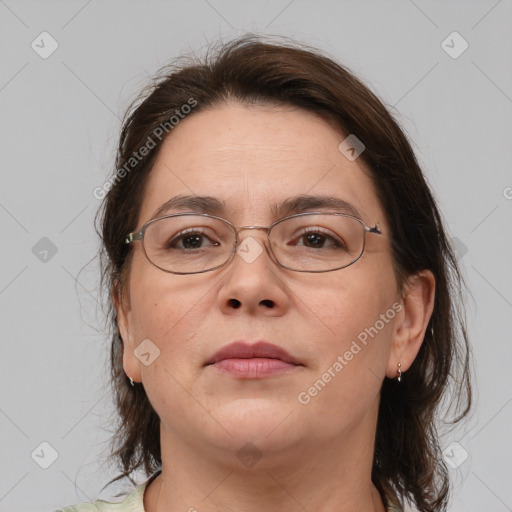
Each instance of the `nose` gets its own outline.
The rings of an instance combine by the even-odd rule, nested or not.
[[[224,271],[225,275],[218,293],[218,302],[220,310],[227,314],[239,314],[243,312],[254,314],[262,314],[268,316],[281,316],[288,309],[290,301],[281,274],[279,264],[275,261],[269,248],[266,228],[258,226],[246,226],[239,229],[238,243],[236,252]],[[252,231],[239,232],[250,228]]]

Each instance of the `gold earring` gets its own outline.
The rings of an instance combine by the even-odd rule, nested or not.
[[[401,382],[402,372],[401,368],[401,364],[402,363],[398,362],[398,379],[397,377],[398,382]]]
[[[134,387],[134,382],[132,378],[131,377],[129,378],[131,386]]]

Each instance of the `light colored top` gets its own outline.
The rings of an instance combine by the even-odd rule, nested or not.
[[[147,486],[160,472],[159,470],[143,483],[138,486],[130,493],[126,497],[122,502],[113,503],[102,500],[97,500],[93,503],[82,503],[65,507],[54,512],[145,512],[143,501],[144,493]],[[397,504],[390,504],[386,512],[403,512],[403,509]]]
[[[158,470],[153,474],[144,482],[136,487],[120,502],[108,502],[102,499],[94,501],[94,503],[82,503],[75,505],[67,506],[54,512],[145,512],[143,501],[145,490],[149,483],[160,474],[161,470]]]

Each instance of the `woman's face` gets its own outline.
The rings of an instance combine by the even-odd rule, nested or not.
[[[240,231],[240,244],[251,238],[245,249],[262,253],[251,259],[237,253],[228,265],[210,272],[179,276],[161,271],[147,260],[140,242],[134,242],[129,282],[129,303],[120,313],[121,334],[125,344],[123,364],[128,375],[142,383],[161,421],[163,442],[178,442],[199,448],[206,454],[228,449],[236,454],[249,442],[263,455],[281,453],[299,446],[313,448],[320,443],[356,441],[371,434],[376,423],[379,392],[384,376],[395,377],[397,359],[392,352],[392,340],[402,313],[390,252],[389,229],[373,185],[360,159],[350,161],[338,148],[344,137],[311,112],[285,106],[244,106],[232,102],[194,114],[179,123],[161,147],[144,194],[137,229],[153,217],[157,209],[174,196],[213,196],[225,204],[225,210],[217,214],[237,226],[268,226],[275,220],[274,207],[298,195],[335,196],[356,208],[367,226],[379,225],[383,235],[367,233],[365,253],[355,264],[341,270],[322,273],[301,273],[282,268],[272,260],[266,248],[266,233],[262,230]],[[243,372],[261,363],[214,365],[208,363],[216,352],[235,341],[264,341],[286,350],[298,364],[287,366],[278,362],[278,371],[258,374]],[[141,349],[150,354],[139,359]],[[166,213],[194,211],[173,209]],[[339,211],[318,207],[311,210]]]

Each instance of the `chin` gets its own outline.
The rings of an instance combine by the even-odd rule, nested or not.
[[[297,411],[291,405],[287,407],[280,401],[273,399],[236,399],[211,410],[214,417],[232,436],[222,435],[223,439],[235,446],[242,446],[250,442],[262,449],[274,450],[294,441],[298,434],[296,430],[298,425],[297,421],[290,421]]]

